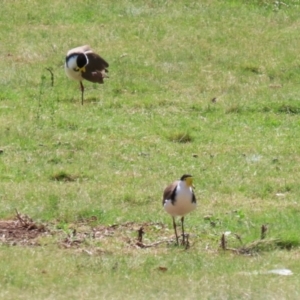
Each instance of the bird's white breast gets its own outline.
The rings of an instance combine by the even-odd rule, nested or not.
[[[183,216],[190,212],[196,208],[196,203],[192,203],[193,196],[192,189],[184,184],[179,183],[177,187],[175,199],[174,203],[172,203],[171,199],[167,199],[165,202],[164,207],[167,212],[171,215],[175,217],[176,216]]]
[[[65,66],[65,71],[67,76],[71,79],[79,81],[82,81],[83,79],[80,71],[75,71],[76,68],[78,68],[77,63],[77,56],[72,56],[66,61]]]

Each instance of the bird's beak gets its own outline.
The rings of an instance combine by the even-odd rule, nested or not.
[[[78,71],[82,72],[86,72],[86,70],[85,66],[81,68],[77,67],[75,70],[76,72],[80,72]]]
[[[86,72],[86,70],[85,66],[81,68],[79,68],[79,71],[84,72]]]

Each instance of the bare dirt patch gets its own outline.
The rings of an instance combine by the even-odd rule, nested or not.
[[[47,234],[49,232],[46,227],[42,224],[38,224],[26,215],[22,215],[17,212],[15,218],[12,220],[0,220],[0,242],[7,244],[14,245],[20,244],[23,245],[38,245],[38,242],[36,240],[39,236]]]
[[[109,226],[101,225],[92,226],[90,222],[95,223],[96,219],[88,220],[74,224],[70,224],[70,228],[63,230],[59,229],[53,224],[44,224],[36,222],[28,216],[21,214],[16,209],[16,214],[14,218],[10,220],[0,220],[0,243],[10,245],[35,246],[41,246],[41,237],[50,236],[54,237],[51,243],[56,243],[59,247],[67,249],[79,249],[90,252],[92,251],[85,249],[91,249],[95,250],[98,242],[106,248],[112,248],[108,246],[117,244],[123,248],[146,248],[155,247],[161,244],[174,242],[174,239],[165,235],[169,233],[164,224],[153,222],[145,222],[141,223],[131,222],[127,222],[119,224],[114,224]],[[146,232],[146,238],[143,237]],[[46,245],[43,241],[42,245]]]
[[[100,242],[104,245],[116,243],[122,244],[123,247],[136,248],[148,248],[157,246],[163,243],[170,243],[174,242],[174,238],[166,237],[165,232],[166,228],[164,224],[155,222],[145,222],[141,223],[133,222],[126,222],[119,224],[115,224],[108,226],[102,225],[98,225],[94,227],[90,227],[85,223],[77,224],[77,228],[67,235],[59,244],[61,246],[65,248],[81,248],[83,244],[89,241]],[[151,241],[147,238],[143,238],[144,234],[147,233],[153,237],[153,232],[160,233],[157,241]]]
[[[163,244],[168,245],[175,243],[174,234],[169,231],[163,223],[151,222],[127,222],[108,226],[102,225],[95,225],[96,219],[86,220],[73,224],[69,224],[68,228],[63,230],[57,228],[56,224],[44,224],[36,222],[26,215],[22,215],[16,209],[16,216],[11,220],[0,220],[0,243],[8,245],[35,246],[47,245],[41,237],[52,236],[51,240],[47,239],[47,243],[56,244],[58,247],[66,249],[76,249],[81,252],[84,252],[90,255],[96,255],[113,252],[117,249],[130,252],[134,249],[138,249],[155,248]],[[270,251],[278,248],[290,250],[295,245],[290,241],[283,241],[278,239],[266,238],[267,227],[264,224],[261,228],[261,238],[246,244],[243,243],[240,236],[234,235],[240,244],[228,247],[229,240],[222,233],[219,250],[230,251],[237,254],[248,255],[255,255],[259,252],[264,251]],[[189,236],[187,233],[186,238],[186,243],[183,245],[185,249],[190,249]],[[229,243],[233,243],[232,238]]]

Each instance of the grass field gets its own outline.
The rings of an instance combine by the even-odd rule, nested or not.
[[[273,1],[212,0],[194,1],[181,0],[61,1],[5,1],[1,2],[0,37],[0,54],[2,66],[0,77],[0,218],[5,221],[14,218],[17,210],[49,228],[50,234],[38,236],[34,245],[19,242],[9,243],[0,235],[0,299],[286,299],[300,299],[300,258],[299,155],[300,123],[299,0]],[[174,237],[171,217],[164,212],[161,202],[163,188],[184,173],[193,174],[198,206],[184,221],[190,236],[190,249],[165,242],[149,248],[140,248],[135,243],[138,229],[144,225],[144,243],[148,245]],[[110,63],[109,77],[103,86],[86,82],[85,102],[82,107],[79,84],[67,78],[64,71],[65,55],[69,49],[87,43]],[[267,273],[275,269],[290,269],[294,275],[284,276]],[[227,250],[220,249],[220,238],[226,232]],[[262,224],[268,226],[265,240],[260,240]],[[47,68],[51,68],[54,75],[54,86]]]

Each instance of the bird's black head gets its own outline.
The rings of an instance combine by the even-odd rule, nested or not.
[[[187,178],[191,178],[192,176],[193,175],[185,174],[179,179],[182,181],[186,180]]]
[[[189,187],[193,187],[193,179],[192,175],[186,174],[184,174],[181,178],[180,180],[184,182],[185,182],[185,184]]]
[[[77,57],[77,58],[76,62],[78,67],[81,68],[85,67],[88,63],[88,60],[86,55],[82,53],[80,53]]]

